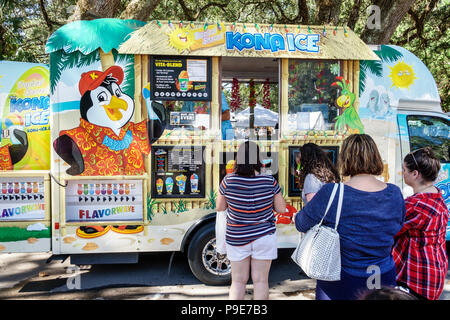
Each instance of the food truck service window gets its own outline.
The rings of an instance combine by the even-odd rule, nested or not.
[[[336,80],[336,76],[340,75],[340,65],[339,61],[310,61],[289,59],[289,103],[288,126],[288,131],[305,130],[331,130],[333,125],[333,120],[337,115],[337,110],[335,103],[338,93],[335,86],[331,86]]]
[[[220,98],[222,114],[221,128],[223,140],[242,139],[267,140],[275,140],[278,138],[279,120],[279,103],[278,99],[279,87],[279,60],[271,58],[249,57],[223,57],[221,61],[221,81],[222,85]]]

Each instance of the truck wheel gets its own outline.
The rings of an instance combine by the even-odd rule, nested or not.
[[[228,285],[231,281],[231,264],[225,255],[218,254],[216,250],[215,229],[215,225],[210,223],[200,228],[195,234],[189,244],[188,251],[188,260],[191,270],[196,277],[198,279],[205,284],[210,285]]]

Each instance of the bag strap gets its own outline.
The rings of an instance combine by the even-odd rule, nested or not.
[[[326,210],[324,215],[321,220],[319,224],[319,226],[323,224],[322,223],[324,219],[328,212],[329,208],[330,208],[333,201],[334,200],[337,189],[339,186],[339,184],[334,184],[334,186],[328,202]]]
[[[342,207],[344,190],[344,185],[341,181],[341,183],[339,183],[340,187],[339,194],[338,202],[336,216],[336,221],[334,230],[335,229],[336,231],[339,223]]]

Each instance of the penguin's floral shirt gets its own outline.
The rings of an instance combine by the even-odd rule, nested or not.
[[[121,130],[118,137],[110,128],[95,125],[83,119],[80,119],[80,126],[73,129],[60,131],[60,136],[65,135],[69,136],[77,145],[83,157],[84,163],[84,171],[79,175],[86,176],[94,176],[99,175],[103,176],[122,175],[141,175],[145,173],[144,160],[144,155],[148,155],[151,149],[148,138],[147,124],[146,120],[138,123],[128,122]]]
[[[3,170],[12,170],[13,168],[9,151],[9,145],[4,145],[6,146],[0,147],[0,171]]]

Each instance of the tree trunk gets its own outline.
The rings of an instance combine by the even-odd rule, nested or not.
[[[340,8],[343,0],[322,0],[316,2],[317,8],[316,20],[315,23],[320,25],[325,24],[331,23],[333,25],[337,25],[339,21]]]
[[[151,14],[161,1],[162,0],[132,0],[127,6],[120,16],[121,19],[135,19],[137,20],[146,21]]]
[[[72,22],[78,20],[91,20],[101,18],[111,18],[115,17],[120,6],[120,0],[98,0],[94,1],[86,0],[78,0],[73,15],[69,17],[68,22]]]
[[[309,16],[308,7],[306,1],[307,0],[298,0],[298,4],[297,2],[298,8],[298,13],[299,11],[298,17],[300,18],[299,22],[306,25],[309,24]]]
[[[360,14],[361,2],[363,0],[355,0],[352,10],[350,11],[350,15],[348,19],[347,26],[352,30],[354,30],[357,22],[359,18]]]
[[[380,14],[381,28],[377,28],[369,29],[367,23],[360,37],[362,40],[368,44],[388,44],[391,38],[397,27],[400,23],[408,11],[414,3],[414,0],[376,0],[373,5],[377,5],[380,9]]]
[[[98,48],[102,67],[103,72],[104,71],[115,64],[114,57],[112,51],[106,53],[100,48]]]

